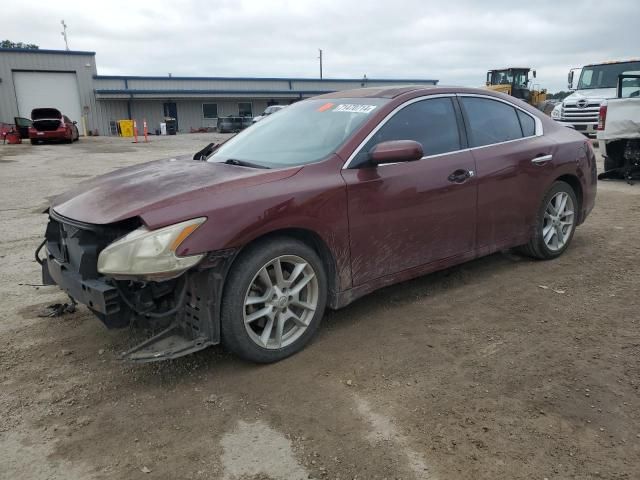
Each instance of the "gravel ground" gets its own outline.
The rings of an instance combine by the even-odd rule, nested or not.
[[[47,305],[66,300],[56,287],[40,287],[39,269],[32,255],[44,232],[46,199],[91,176],[143,161],[194,151],[212,140],[212,133],[156,138],[149,144],[132,144],[126,139],[87,138],[74,145],[0,146],[0,224],[2,228],[0,255],[0,479],[315,479],[640,479],[640,317],[638,313],[640,185],[601,181],[596,207],[564,256],[552,262],[537,262],[506,252],[379,291],[338,312],[328,313],[317,339],[300,354],[272,366],[246,364],[216,347],[172,362],[139,366],[120,363],[115,357],[127,340],[127,331],[107,331],[85,308],[58,318],[37,317]]]

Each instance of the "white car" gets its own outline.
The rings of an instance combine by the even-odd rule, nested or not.
[[[268,106],[262,114],[253,118],[253,122],[251,123],[255,123],[261,120],[265,117],[274,113],[286,107],[286,105],[270,105],[272,106]]]

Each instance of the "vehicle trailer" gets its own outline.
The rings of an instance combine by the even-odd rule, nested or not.
[[[623,178],[630,182],[634,179],[640,177],[640,70],[619,75],[618,80],[616,98],[603,102],[600,108],[597,137],[604,160],[604,172],[599,175],[599,179],[612,178]]]
[[[591,138],[596,138],[599,110],[604,100],[616,98],[616,84],[618,76],[626,71],[640,70],[640,60],[627,60],[585,65],[584,67],[572,69],[568,75],[568,87],[573,93],[567,97],[552,110],[551,117],[557,121],[573,128],[577,131]],[[576,86],[574,86],[575,74],[577,70],[581,70]]]

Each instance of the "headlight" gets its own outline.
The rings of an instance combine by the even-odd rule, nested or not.
[[[561,108],[562,110],[561,104],[559,104],[555,106],[551,113],[551,117],[554,119],[558,119],[561,118]]]
[[[166,279],[173,278],[195,265],[203,258],[204,254],[181,257],[176,255],[175,251],[182,242],[207,219],[202,217],[180,223],[155,230],[149,230],[145,227],[141,227],[109,245],[100,254],[98,260],[98,271],[104,275],[144,277],[148,279]]]

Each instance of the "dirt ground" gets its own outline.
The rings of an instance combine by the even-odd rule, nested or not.
[[[510,253],[498,254],[375,293],[338,312],[328,313],[317,338],[301,353],[275,365],[261,366],[245,363],[216,347],[172,362],[136,366],[119,362],[116,357],[128,340],[128,331],[108,331],[83,307],[76,313],[52,319],[37,316],[47,305],[66,300],[56,287],[42,287],[33,252],[44,231],[46,198],[90,176],[135,163],[197,150],[215,135],[197,134],[153,139],[152,143],[132,145],[127,139],[87,138],[74,145],[0,146],[0,273],[0,479],[204,479],[247,480],[320,478],[335,479],[640,479],[640,329],[639,298],[640,186],[610,181],[600,183],[596,208],[563,257],[551,262],[535,262]]]

